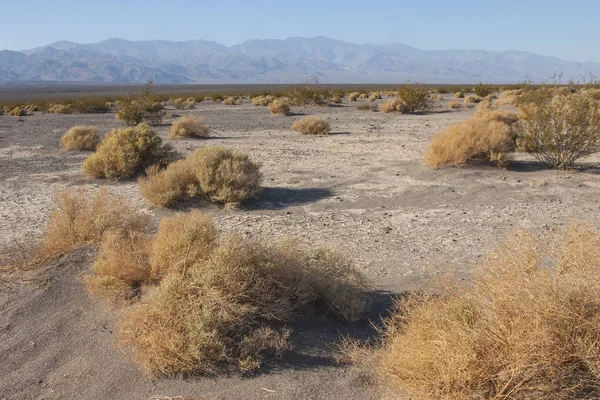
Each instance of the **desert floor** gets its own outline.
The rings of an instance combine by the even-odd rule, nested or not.
[[[214,136],[208,139],[169,141],[185,155],[200,146],[223,145],[241,150],[262,163],[264,176],[262,197],[238,210],[222,210],[219,206],[188,202],[178,205],[179,211],[197,207],[214,216],[219,230],[276,239],[288,236],[298,237],[304,246],[330,246],[347,254],[374,283],[374,307],[368,318],[377,324],[390,306],[389,295],[429,285],[439,277],[450,273],[457,279],[468,278],[470,270],[506,235],[516,229],[526,229],[547,239],[575,219],[600,227],[600,155],[582,160],[575,171],[550,171],[525,154],[517,154],[507,170],[485,165],[435,170],[423,166],[422,156],[432,135],[442,127],[469,118],[473,110],[448,111],[446,105],[452,96],[448,94],[429,114],[405,115],[356,110],[353,104],[319,108],[293,108],[294,116],[270,116],[267,107],[254,107],[247,101],[237,107],[203,102],[190,111],[168,110],[167,115],[203,115]],[[386,397],[384,386],[368,370],[336,363],[336,343],[343,334],[363,339],[375,335],[369,321],[351,327],[327,317],[306,317],[294,323],[294,350],[252,378],[235,375],[212,378],[153,378],[145,374],[114,341],[114,314],[96,300],[88,298],[79,276],[88,271],[92,255],[84,248],[42,270],[0,282],[0,399],[263,399],[365,399]],[[64,188],[80,188],[92,192],[106,185],[158,219],[175,211],[152,208],[139,194],[135,179],[118,182],[90,180],[81,171],[81,162],[90,153],[59,150],[59,139],[73,124],[97,125],[103,132],[123,125],[111,114],[69,115],[37,114],[20,118],[0,115],[0,249],[36,241],[53,206],[53,193]],[[334,131],[328,136],[304,136],[290,130],[291,123],[306,113],[327,117]],[[175,116],[155,129],[164,139]]]

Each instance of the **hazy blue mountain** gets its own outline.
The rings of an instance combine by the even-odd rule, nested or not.
[[[307,38],[294,37],[283,40],[250,40],[228,47],[212,41],[192,40],[177,42],[157,40],[135,42],[114,38],[95,43],[85,44],[63,41],[19,52],[11,51],[0,51],[0,81],[54,81],[140,83],[151,77],[158,83],[286,83],[303,82],[313,75],[318,76],[323,83],[403,83],[409,80],[428,83],[493,82],[516,82],[528,78],[541,81],[556,73],[563,73],[565,78],[576,78],[591,73],[600,76],[600,63],[580,63],[519,51],[494,52],[481,50],[422,50],[398,43],[380,44],[355,44],[323,37]]]

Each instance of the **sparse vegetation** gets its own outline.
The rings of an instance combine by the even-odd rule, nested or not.
[[[131,346],[138,361],[152,372],[165,374],[182,373],[213,374],[235,368],[247,373],[259,368],[265,355],[278,355],[289,348],[290,329],[280,324],[290,321],[300,313],[319,303],[342,319],[353,321],[361,317],[368,305],[365,295],[368,284],[350,263],[337,254],[322,250],[307,255],[290,242],[268,245],[260,241],[235,238],[223,238],[208,255],[203,252],[194,257],[182,248],[196,241],[178,237],[187,233],[184,229],[172,230],[171,236],[163,236],[163,240],[177,242],[174,248],[181,249],[168,254],[179,256],[168,261],[179,266],[176,273],[166,273],[155,291],[125,312],[121,320],[120,341]],[[199,237],[204,237],[205,221],[200,221]],[[188,218],[180,219],[174,226],[181,227]],[[197,232],[192,223],[188,223],[188,232]],[[190,266],[182,270],[182,264]]]
[[[73,112],[72,105],[70,104],[52,104],[48,107],[47,111],[48,113],[59,114],[72,114]]]
[[[484,85],[481,81],[478,85],[473,88],[473,92],[478,96],[483,98],[494,93],[494,89],[492,86],[488,85]]]
[[[452,285],[440,293],[419,295],[415,294],[398,303],[396,312],[388,323],[384,346],[381,351],[380,371],[392,384],[405,390],[411,398],[426,399],[508,399],[551,398],[556,399],[596,397],[600,386],[600,377],[596,367],[600,352],[597,344],[600,340],[600,282],[597,272],[600,267],[600,237],[594,229],[572,225],[558,240],[559,253],[554,257],[543,242],[523,233],[517,233],[509,239],[478,268],[470,283],[460,286]]]
[[[361,103],[356,106],[356,108],[357,110],[362,111],[377,111],[379,107],[379,105],[374,103]]]
[[[158,206],[167,207],[182,196],[197,197],[218,203],[222,203],[229,207],[233,207],[249,199],[256,197],[260,191],[260,185],[262,178],[260,171],[260,165],[251,161],[247,155],[221,147],[216,146],[202,148],[193,153],[184,160],[178,161],[169,165],[166,169],[161,171],[156,168],[148,169],[148,178],[139,178],[140,192],[149,200]]]
[[[11,110],[10,110],[8,114],[12,116],[16,116],[18,117],[27,115],[27,111],[19,107],[16,107]]]
[[[99,179],[107,179],[118,180],[126,178],[132,175],[139,169],[149,165],[158,164],[166,164],[174,158],[174,150],[168,145],[163,145],[161,139],[146,124],[142,123],[134,128],[114,129],[105,136],[98,146],[97,151],[86,159],[83,164],[83,170],[88,176]]]
[[[273,101],[277,98],[274,97],[269,95],[265,96],[260,95],[252,98],[252,104],[256,106],[267,106]]]
[[[278,99],[276,99],[271,102],[268,107],[271,114],[289,115],[290,113],[290,109],[289,105],[282,100]]]
[[[329,91],[319,88],[318,84],[309,83],[302,85],[297,85],[290,90],[287,95],[293,105],[300,106],[326,106],[329,102],[331,95]]]
[[[443,96],[440,94],[436,94],[431,96],[431,99],[435,101],[439,101],[443,100]]]
[[[77,125],[69,129],[61,139],[60,143],[62,148],[69,150],[87,150],[94,151],[100,142],[100,138],[97,127],[92,126],[85,126]]]
[[[237,105],[241,104],[241,102],[238,98],[231,96],[229,97],[228,97],[221,103],[224,105]]]
[[[348,100],[352,102],[356,102],[360,95],[360,93],[358,92],[353,92],[348,95]]]
[[[144,122],[150,125],[159,125],[161,124],[165,114],[160,103],[154,102],[152,95],[152,80],[148,80],[140,96],[136,99],[127,98],[120,101],[116,114],[116,118],[124,121],[127,126],[133,126]]]
[[[506,165],[510,153],[514,150],[515,144],[513,136],[512,124],[517,120],[515,115],[499,111],[493,111],[478,115],[461,123],[453,125],[437,133],[433,138],[429,148],[425,154],[425,162],[432,168],[436,169],[449,166],[463,166],[474,161],[480,161],[493,162],[500,166]]]
[[[464,98],[465,97],[463,92],[455,92],[453,96],[458,99],[460,98]]]
[[[410,86],[402,86],[398,91],[398,95],[402,101],[403,100],[406,105],[405,109],[407,113],[413,113],[420,110],[428,110],[431,106],[431,101],[429,93],[426,88],[422,88]]]
[[[203,123],[203,118],[199,117],[191,116],[183,116],[174,122],[170,128],[168,138],[191,138],[208,137],[210,132],[209,127]]]
[[[331,130],[329,123],[323,119],[318,117],[311,116],[307,116],[298,120],[293,123],[291,129],[295,131],[299,132],[303,134],[328,134]]]
[[[400,113],[408,112],[408,108],[406,104],[402,100],[398,98],[394,98],[380,105],[380,110],[385,113],[394,112],[402,112]]]
[[[578,93],[563,95],[559,94],[547,96],[545,100],[534,103],[523,104],[520,108],[520,122],[518,126],[520,147],[532,154],[539,160],[550,167],[556,169],[566,169],[572,166],[578,159],[600,151],[600,103],[585,93]]]
[[[451,109],[459,109],[463,106],[462,105],[460,102],[456,101],[452,101],[448,103],[448,107]]]

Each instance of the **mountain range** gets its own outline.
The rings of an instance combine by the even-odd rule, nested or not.
[[[55,82],[118,83],[141,83],[152,77],[155,83],[169,84],[215,83],[301,83],[316,75],[321,83],[403,83],[410,81],[425,83],[508,83],[531,79],[535,81],[546,81],[550,75],[562,73],[565,78],[577,78],[589,74],[600,75],[600,63],[567,61],[523,51],[445,50],[423,50],[397,43],[381,44],[356,44],[323,37],[308,38],[295,37],[282,40],[249,40],[237,45],[229,46],[206,40],[172,41],[129,41],[115,38],[89,44],[60,41],[41,47],[20,51],[0,50],[0,83],[19,83],[36,81]]]

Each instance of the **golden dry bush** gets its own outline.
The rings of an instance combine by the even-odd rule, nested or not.
[[[260,164],[252,161],[246,154],[219,146],[201,148],[193,153],[189,157],[201,194],[211,201],[229,206],[234,206],[247,200],[257,197],[261,189],[262,175],[260,171]]]
[[[292,130],[299,132],[303,134],[328,134],[331,130],[329,123],[323,119],[318,117],[310,116],[306,116],[294,122],[291,127]]]
[[[216,243],[218,233],[211,218],[197,210],[186,213],[179,213],[174,216],[162,219],[156,237],[152,243],[150,262],[153,277],[157,280],[169,274],[181,275],[189,272],[190,268],[197,266],[199,262],[208,258]]]
[[[84,282],[89,293],[113,303],[130,300],[139,295],[142,285],[150,282],[151,276],[149,258],[151,239],[149,235],[137,231],[125,230],[110,230],[103,235],[98,254],[92,266],[92,273],[84,276]]]
[[[378,369],[391,384],[404,390],[413,399],[524,399],[537,398],[552,399],[595,398],[600,395],[600,282],[598,271],[600,267],[600,236],[596,230],[572,224],[555,242],[558,251],[555,255],[542,241],[524,233],[515,233],[476,270],[469,284],[451,286],[439,293],[410,296],[397,304],[397,311],[388,323]]]
[[[9,111],[8,114],[12,116],[16,116],[18,117],[27,115],[27,111],[24,109],[19,107],[15,107]]]
[[[336,94],[331,97],[330,102],[332,104],[341,104],[343,101],[342,96],[340,94]]]
[[[128,310],[121,319],[119,341],[130,346],[136,359],[151,372],[165,374],[188,373],[213,374],[234,368],[247,372],[259,368],[265,356],[278,355],[289,348],[290,330],[283,325],[294,320],[300,313],[313,310],[321,304],[343,318],[346,312],[358,310],[362,303],[355,298],[365,298],[367,294],[358,286],[363,278],[346,278],[344,265],[332,266],[338,260],[330,257],[310,262],[305,254],[289,242],[273,245],[255,240],[244,240],[235,237],[223,239],[212,251],[207,259],[202,255],[200,260],[189,259],[191,267],[182,272],[165,274],[159,286],[139,303]],[[327,265],[327,272],[320,277],[325,286],[316,288],[314,284],[322,270],[322,265]],[[347,308],[341,304],[346,297],[353,303]],[[326,299],[320,295],[321,291],[328,291]],[[337,297],[332,291],[341,292]]]
[[[174,121],[169,131],[168,138],[191,138],[208,137],[210,130],[208,126],[203,122],[203,117],[188,116],[184,116]]]
[[[509,156],[515,147],[511,125],[503,121],[504,114],[496,110],[496,114],[477,117],[468,120],[451,126],[435,134],[425,155],[425,163],[434,169],[451,166],[463,166],[471,162],[478,161],[494,162],[501,167],[508,162]]]
[[[380,105],[380,110],[385,113],[394,112],[407,112],[407,109],[406,105],[402,100],[398,98],[394,98]]]
[[[460,98],[464,98],[465,97],[463,92],[455,92],[453,96],[458,99]]]
[[[369,94],[367,93],[361,93],[358,98],[361,99],[367,99],[369,98]]]
[[[65,114],[72,114],[73,112],[72,105],[70,104],[53,104],[48,107],[47,112],[49,113],[53,113],[58,114],[56,113]]]
[[[356,109],[360,111],[378,111],[379,105],[374,103],[361,103],[356,106]]]
[[[223,100],[222,104],[225,105],[237,105],[241,104],[241,102],[238,98],[230,96]]]
[[[60,143],[62,148],[69,150],[95,150],[101,140],[97,128],[93,126],[88,126],[76,125],[69,129],[62,137]]]
[[[352,102],[357,101],[358,97],[359,99],[360,93],[358,92],[353,92],[348,95],[348,100]]]
[[[374,102],[379,99],[382,99],[381,93],[375,92],[374,93],[370,95],[368,99],[370,102]]]
[[[104,233],[111,230],[143,231],[147,229],[148,218],[137,213],[134,207],[126,200],[103,189],[99,191],[92,197],[88,196],[84,192],[75,190],[58,192],[55,199],[56,205],[50,216],[44,231],[38,251],[38,259],[49,259],[61,255],[82,244],[95,244],[99,243]]]
[[[439,101],[443,100],[443,95],[439,94],[435,94],[431,96],[431,99],[435,101]]]
[[[275,100],[275,97],[270,95],[265,96],[261,95],[252,98],[252,104],[255,106],[268,106],[271,102]]]
[[[519,89],[515,89],[517,90],[506,90],[502,92],[498,98],[495,103],[496,106],[505,105],[511,105],[516,106],[518,102],[518,98],[522,95],[523,91]]]
[[[96,152],[87,158],[83,164],[83,170],[88,176],[99,179],[107,179],[118,180],[126,178],[132,175],[139,169],[151,164],[164,164],[175,157],[173,149],[168,145],[163,145],[160,137],[150,129],[148,125],[143,123],[133,128],[114,129],[105,136],[98,146]]]
[[[290,108],[288,104],[283,101],[279,99],[276,99],[271,102],[270,102],[268,107],[271,114],[289,115],[290,113]]]
[[[469,108],[473,108],[477,103],[481,102],[482,98],[475,96],[468,96],[464,97],[464,102],[465,106]]]
[[[448,108],[453,109],[459,109],[463,106],[462,105],[460,102],[456,101],[452,101],[448,103]]]
[[[146,177],[143,176],[138,179],[138,186],[141,194],[153,204],[162,207],[168,207],[176,201],[184,196],[195,197],[199,192],[198,183],[194,172],[188,160],[179,160],[169,164],[166,169],[162,169],[158,166],[151,166],[146,169]]]
[[[155,168],[148,169],[148,177],[139,179],[140,193],[157,206],[167,207],[183,196],[197,197],[218,203],[222,203],[229,207],[233,207],[247,200],[258,196],[262,179],[260,171],[260,164],[254,162],[245,154],[222,147],[217,146],[202,148],[191,154],[187,158],[168,165],[166,169],[162,170]]]

